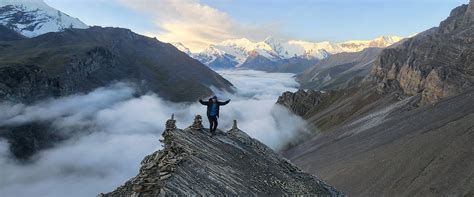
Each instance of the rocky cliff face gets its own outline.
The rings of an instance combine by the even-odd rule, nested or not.
[[[197,116],[192,126],[183,130],[175,127],[175,120],[168,120],[163,136],[164,149],[147,156],[143,161],[138,175],[131,179],[111,193],[99,194],[99,196],[193,196],[225,195],[238,196],[254,196],[258,195],[269,196],[301,195],[328,196],[343,196],[345,195],[315,177],[300,171],[297,167],[283,159],[269,148],[238,129],[235,122],[233,128],[226,133],[219,131],[217,136],[211,137],[201,124],[201,117]]]
[[[298,91],[294,93],[289,91],[285,92],[278,98],[277,103],[285,107],[290,110],[297,115],[298,115],[302,117],[306,117],[307,113],[315,106],[320,103],[323,97],[323,93],[319,92],[321,91],[309,90],[307,91],[300,89]]]
[[[396,93],[392,93],[389,95],[381,95],[376,92],[374,87],[369,86],[365,86],[362,88],[352,88],[341,90],[335,90],[323,92],[311,90],[301,90],[301,89],[294,93],[290,92],[285,92],[278,99],[277,103],[284,106],[295,114],[300,116],[316,127],[318,131],[324,132],[342,125],[353,120],[360,118],[360,116],[365,115],[403,98],[403,97]]]
[[[377,59],[375,65],[371,71],[371,78],[379,83],[379,91],[388,91],[399,88],[407,95],[422,94],[421,104],[434,103],[439,101],[440,99],[456,95],[462,92],[466,89],[474,85],[474,17],[473,6],[474,2],[470,0],[470,5],[463,5],[453,10],[450,15],[445,21],[441,22],[440,26],[422,33],[408,40],[397,47],[385,49]]]

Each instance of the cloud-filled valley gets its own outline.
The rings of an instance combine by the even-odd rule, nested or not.
[[[10,157],[7,140],[0,141],[0,164],[3,168],[0,174],[0,190],[18,196],[92,196],[98,193],[110,191],[137,173],[141,159],[146,155],[161,148],[159,140],[165,121],[174,113],[179,128],[185,128],[191,124],[195,114],[199,114],[205,117],[205,107],[197,103],[171,103],[152,93],[137,96],[131,84],[118,83],[114,85],[97,89],[90,93],[43,101],[29,106],[21,104],[1,103],[0,109],[5,112],[0,117],[0,125],[19,125],[35,122],[49,122],[59,132],[74,136],[52,148],[41,151],[36,157],[34,162],[25,164],[19,163]],[[237,93],[216,92],[220,100],[232,99],[230,104],[222,107],[219,129],[226,130],[230,128],[233,119],[238,120],[238,127],[274,149],[278,149],[287,143],[300,132],[304,132],[305,122],[282,107],[275,105],[276,99],[283,91],[294,90],[298,85],[290,74],[267,73],[255,71],[222,71],[219,73],[235,85]],[[204,118],[203,126],[208,127],[207,119]]]

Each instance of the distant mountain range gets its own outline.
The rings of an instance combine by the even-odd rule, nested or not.
[[[14,30],[27,37],[33,37],[50,32],[57,32],[69,28],[77,28],[84,29],[90,27],[78,19],[71,17],[64,13],[49,6],[41,0],[0,0],[0,24],[6,27]]]
[[[297,75],[297,81],[301,84],[301,88],[310,89],[326,90],[341,89],[356,85],[368,75],[376,59],[383,49],[381,48],[368,48],[358,52],[346,53],[346,52],[335,54],[327,58],[320,61],[316,64]]]
[[[346,52],[359,52],[367,48],[384,48],[400,41],[403,38],[396,36],[382,36],[371,40],[358,40],[342,42],[339,43],[326,41],[322,42],[310,42],[298,40],[285,40],[269,37],[263,41],[253,42],[245,38],[224,41],[220,43],[211,45],[199,53],[193,53],[181,43],[172,43],[177,48],[203,63],[215,69],[242,68],[271,71],[288,70],[295,72],[300,72],[318,62],[319,60],[324,59],[334,54]],[[288,68],[291,66],[299,66],[301,68],[295,69]]]
[[[260,70],[272,72],[281,72],[300,73],[319,62],[319,60],[324,59],[334,54],[346,52],[359,52],[367,48],[384,48],[393,44],[401,40],[401,37],[393,36],[382,36],[372,40],[359,40],[342,42],[338,43],[334,42],[310,42],[298,40],[284,40],[272,37],[269,37],[262,41],[254,42],[246,38],[227,40],[217,44],[210,45],[204,50],[198,53],[191,52],[186,46],[181,43],[171,43],[178,49],[204,64],[214,69],[232,69],[236,68]],[[34,37],[51,32],[60,32],[70,28],[86,29],[90,27],[79,20],[49,6],[42,0],[2,0],[0,3],[0,25],[13,30],[26,37]]]

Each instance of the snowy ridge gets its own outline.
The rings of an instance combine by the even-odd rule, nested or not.
[[[57,32],[69,28],[88,28],[88,26],[76,18],[71,17],[64,13],[49,6],[42,0],[0,0],[0,24],[12,29],[25,36],[29,37],[33,37],[50,32]]]
[[[292,58],[315,59],[324,59],[328,57],[332,54],[347,52],[358,52],[370,47],[383,48],[387,47],[402,40],[402,38],[397,36],[382,36],[371,40],[356,40],[343,42],[339,43],[326,41],[320,42],[310,42],[299,40],[290,40],[286,41],[272,37],[268,37],[263,41],[253,42],[246,38],[227,40],[217,44],[212,44],[202,51],[198,53],[189,53],[189,49],[180,43],[173,43],[176,47],[196,59],[209,66],[220,67],[217,64],[233,65],[235,67],[239,67],[246,62],[249,57],[261,56],[269,60],[274,61],[284,60]]]
[[[173,43],[169,43],[171,44],[177,48],[179,50],[191,56],[192,54],[192,53],[189,48],[188,48],[181,43],[179,42],[175,42]]]

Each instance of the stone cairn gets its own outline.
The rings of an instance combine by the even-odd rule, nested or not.
[[[171,119],[167,120],[166,123],[165,127],[165,131],[173,130],[176,129],[176,120],[174,120],[174,114],[172,114]]]
[[[234,135],[239,131],[239,128],[237,126],[237,120],[233,120],[233,124],[232,128],[228,131],[229,134]]]
[[[141,163],[140,173],[135,179],[131,180],[131,188],[133,192],[147,196],[162,196],[165,194],[164,181],[172,177],[173,172],[176,171],[177,165],[186,158],[188,154],[183,147],[175,142],[173,132],[175,132],[176,126],[176,121],[173,114],[170,119],[166,121],[166,128],[163,134],[164,139],[159,141],[164,142],[164,149],[147,156],[144,159]],[[160,190],[156,190],[156,188],[161,188]]]
[[[237,126],[237,120],[233,120],[233,123],[232,130],[239,130]]]
[[[193,124],[189,127],[187,128],[190,129],[191,131],[196,130],[202,130],[204,128],[202,124],[202,116],[200,115],[196,115],[194,119]]]

